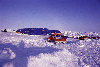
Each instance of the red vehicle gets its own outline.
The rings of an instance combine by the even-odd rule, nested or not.
[[[83,40],[86,38],[89,39],[100,39],[100,37],[91,37],[83,36],[79,36],[81,37],[76,37],[76,39]],[[74,36],[73,37],[74,39]]]
[[[100,39],[100,37],[96,37],[99,39]]]
[[[60,43],[65,43],[66,41],[66,37],[60,33],[52,33],[49,38],[47,38],[48,43],[49,42]]]

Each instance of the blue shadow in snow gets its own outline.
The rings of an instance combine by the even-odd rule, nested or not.
[[[30,56],[35,56],[40,54],[41,53],[53,53],[53,52],[61,50],[62,49],[58,49],[51,47],[36,47],[24,48],[24,44],[25,45],[23,41],[22,40],[19,44],[19,47],[16,46],[11,44],[11,43],[4,44],[0,44],[0,49],[3,50],[5,49],[3,48],[10,48],[16,55],[16,57],[15,58],[11,60],[12,59],[5,59],[5,60],[1,58],[0,61],[0,67],[3,67],[3,65],[9,62],[13,62],[14,67],[27,67],[28,61],[27,57],[28,58]]]
[[[79,43],[79,40],[75,40],[71,41],[67,41],[67,44],[75,43],[75,45],[78,41]]]

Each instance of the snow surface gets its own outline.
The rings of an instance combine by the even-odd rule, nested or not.
[[[38,35],[32,35],[22,34],[18,34],[14,32],[0,32],[0,67],[100,67],[100,39],[90,39],[80,40],[69,38],[68,38],[66,43],[64,44],[59,43],[57,44],[51,43],[46,41],[46,38],[50,36],[46,35],[48,36]],[[62,34],[72,37],[73,35],[76,36],[85,35],[92,36],[90,35],[99,36],[99,33],[86,33],[74,32],[74,33],[70,31],[71,32],[65,32]]]

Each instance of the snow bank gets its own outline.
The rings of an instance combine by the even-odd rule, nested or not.
[[[43,53],[38,56],[34,57],[35,56],[30,56],[28,60],[28,67],[79,67],[77,61],[78,63],[78,61],[77,57],[70,53],[68,50],[64,49],[63,51],[55,52],[51,54],[43,54]]]
[[[23,41],[25,43],[25,47],[28,47],[26,48],[34,46],[39,47],[43,47],[53,45],[52,43],[47,42],[44,38],[48,36],[36,35],[31,35],[23,34],[19,34],[12,32],[14,33],[11,33],[7,32],[9,33],[2,32],[0,35],[1,39],[0,37],[0,43],[12,43],[13,45],[17,45],[18,47],[19,42]],[[29,46],[29,44],[30,44],[30,45]]]

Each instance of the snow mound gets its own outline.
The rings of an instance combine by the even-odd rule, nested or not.
[[[29,62],[28,67],[79,67],[77,63],[78,61],[77,57],[70,53],[68,50],[64,49],[62,50],[64,51],[55,52],[51,54],[45,54],[41,53],[39,56],[33,57],[35,56],[30,56],[28,60],[28,64]]]

